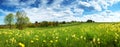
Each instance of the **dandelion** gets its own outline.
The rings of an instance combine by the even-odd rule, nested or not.
[[[97,43],[100,44],[100,42]]]
[[[97,38],[97,41],[99,45],[100,43],[100,38]]]
[[[55,42],[58,42],[58,40],[55,40]]]
[[[100,38],[98,38],[97,40],[99,43],[100,39]]]
[[[14,37],[9,40],[13,43],[16,43],[16,39]]]
[[[84,36],[79,37],[82,39],[83,37]]]
[[[29,42],[33,43],[35,41],[32,40]]]
[[[43,40],[44,44],[46,41],[47,40]]]
[[[59,37],[56,37],[57,40]]]
[[[38,41],[39,39],[38,38],[34,39]]]
[[[76,35],[74,34],[72,35],[73,39]]]
[[[95,40],[97,39],[93,38],[93,42],[97,41]]]
[[[24,44],[20,42],[19,44],[21,47],[25,47],[25,45]]]
[[[116,38],[114,41],[117,42]]]
[[[68,39],[69,38],[66,38],[66,42]]]
[[[51,43],[54,43],[52,42],[54,41],[50,40]]]
[[[86,40],[86,37],[84,37],[84,40]]]
[[[8,43],[8,40],[5,41]]]

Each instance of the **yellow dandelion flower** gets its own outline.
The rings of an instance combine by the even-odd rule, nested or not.
[[[84,40],[86,40],[86,37],[84,37]]]
[[[43,40],[44,44],[46,41],[47,40]]]
[[[80,36],[81,40],[83,37],[84,36]]]
[[[34,43],[34,41],[32,40],[29,42]]]
[[[100,39],[100,38],[98,38],[97,40],[99,43]]]
[[[54,41],[50,40],[51,43],[54,43],[52,42]]]
[[[97,43],[100,44],[100,42]]]
[[[55,40],[55,42],[58,42],[58,40]]]
[[[66,42],[68,39],[69,38],[66,38]]]
[[[25,47],[25,45],[24,44],[20,42],[19,44],[21,47]]]
[[[72,37],[76,37],[75,33],[74,35],[73,33]]]
[[[5,41],[8,43],[8,40]]]
[[[9,40],[13,43],[16,43],[16,39],[14,37]]]
[[[57,40],[59,37],[56,37]]]
[[[39,39],[38,38],[34,39],[38,41]]]
[[[116,38],[115,41],[116,42],[117,42]]]
[[[93,38],[93,42],[97,41],[95,40],[97,39]]]

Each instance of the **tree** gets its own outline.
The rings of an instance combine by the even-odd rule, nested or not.
[[[25,26],[26,25],[29,23],[29,19],[26,15],[26,13],[22,11],[18,11],[16,14],[16,25],[18,29],[22,30]]]
[[[48,27],[49,25],[48,21],[43,21],[41,24],[42,27]]]
[[[96,21],[91,20],[87,20],[88,23],[94,22]]]
[[[12,27],[13,22],[14,24],[14,15],[11,13],[7,15],[4,20],[5,24],[9,26],[10,30]]]
[[[66,24],[65,20],[64,22],[63,20],[62,24]]]
[[[35,21],[34,25],[35,23],[35,27],[38,27],[39,25],[38,21]]]

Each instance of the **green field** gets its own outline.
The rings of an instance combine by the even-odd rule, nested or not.
[[[37,28],[27,28],[23,30],[11,29],[13,30],[7,29],[0,29],[0,47],[120,47],[120,24],[116,23],[117,24],[113,23],[81,23],[79,24],[63,25],[60,27],[53,27]]]

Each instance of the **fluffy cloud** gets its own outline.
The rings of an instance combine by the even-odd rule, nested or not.
[[[64,2],[62,1],[66,1],[64,0],[53,0],[53,1],[52,3],[48,5],[47,3],[50,1],[46,0],[40,0],[42,1],[34,0],[28,0],[24,2],[20,2],[20,0],[7,0],[3,3],[1,4],[9,6],[15,6],[22,9],[19,10],[24,10],[27,14],[27,15],[30,19],[31,22],[40,21],[70,21],[74,20],[79,21],[85,21],[89,19],[91,19],[98,22],[102,22],[102,21],[106,22],[109,21],[107,22],[114,21],[118,21],[120,20],[119,16],[120,17],[118,14],[119,14],[118,12],[114,12],[107,10],[108,6],[112,6],[114,4],[118,3],[120,0],[98,0],[84,1],[78,0],[74,1],[71,3],[67,5],[65,4],[60,4]],[[96,13],[88,15],[89,14],[85,15],[83,13],[87,11],[85,9],[87,8],[88,10],[92,10],[88,8],[91,7],[93,8],[92,11],[100,12],[101,13]],[[38,7],[31,7],[31,3],[32,4],[38,5]],[[41,3],[38,4],[34,4],[37,2],[36,1]],[[80,6],[82,5],[82,7],[78,7]],[[103,11],[103,9],[105,10],[107,11]],[[7,14],[6,11],[5,13]],[[72,0],[68,0],[70,1]]]
[[[29,8],[31,9],[27,8],[23,9],[24,11],[28,13],[28,17],[30,18],[32,22],[37,21],[42,21],[46,20],[49,21],[70,21],[74,20],[81,21],[85,21],[89,19],[91,19],[98,22],[108,22],[115,21],[119,21],[120,19],[118,14],[120,13],[116,12],[109,11],[107,9],[108,6],[111,6],[116,3],[120,1],[118,0],[113,0],[109,1],[103,0],[94,1],[96,0],[85,2],[77,0],[74,5],[74,3],[71,5],[66,7],[62,7],[62,9],[60,3],[64,1],[63,0],[55,1],[54,2],[51,6],[47,7],[49,6],[46,6],[47,0],[42,0],[43,3],[41,4],[44,6],[37,8]],[[90,6],[94,7],[95,11],[102,11],[102,9],[104,9],[108,11],[105,11],[104,11],[100,13],[88,15],[83,15],[83,12],[85,12],[84,9],[80,8],[78,8],[76,7],[80,4],[83,5],[87,7],[91,7]],[[72,9],[70,8],[74,8],[73,11],[71,11]],[[54,10],[55,9],[57,10]],[[76,17],[77,16],[79,17]]]
[[[120,20],[120,14],[119,16],[120,11],[114,12],[110,12],[112,11],[109,10],[96,14],[87,15],[81,18],[82,20],[83,18],[85,22],[87,19],[91,19],[97,22],[119,22]]]
[[[30,7],[30,5],[35,3],[36,0],[28,0],[24,2],[21,1],[20,3],[20,0],[6,0],[1,4],[4,5],[11,7],[12,6],[16,6],[17,8]]]

